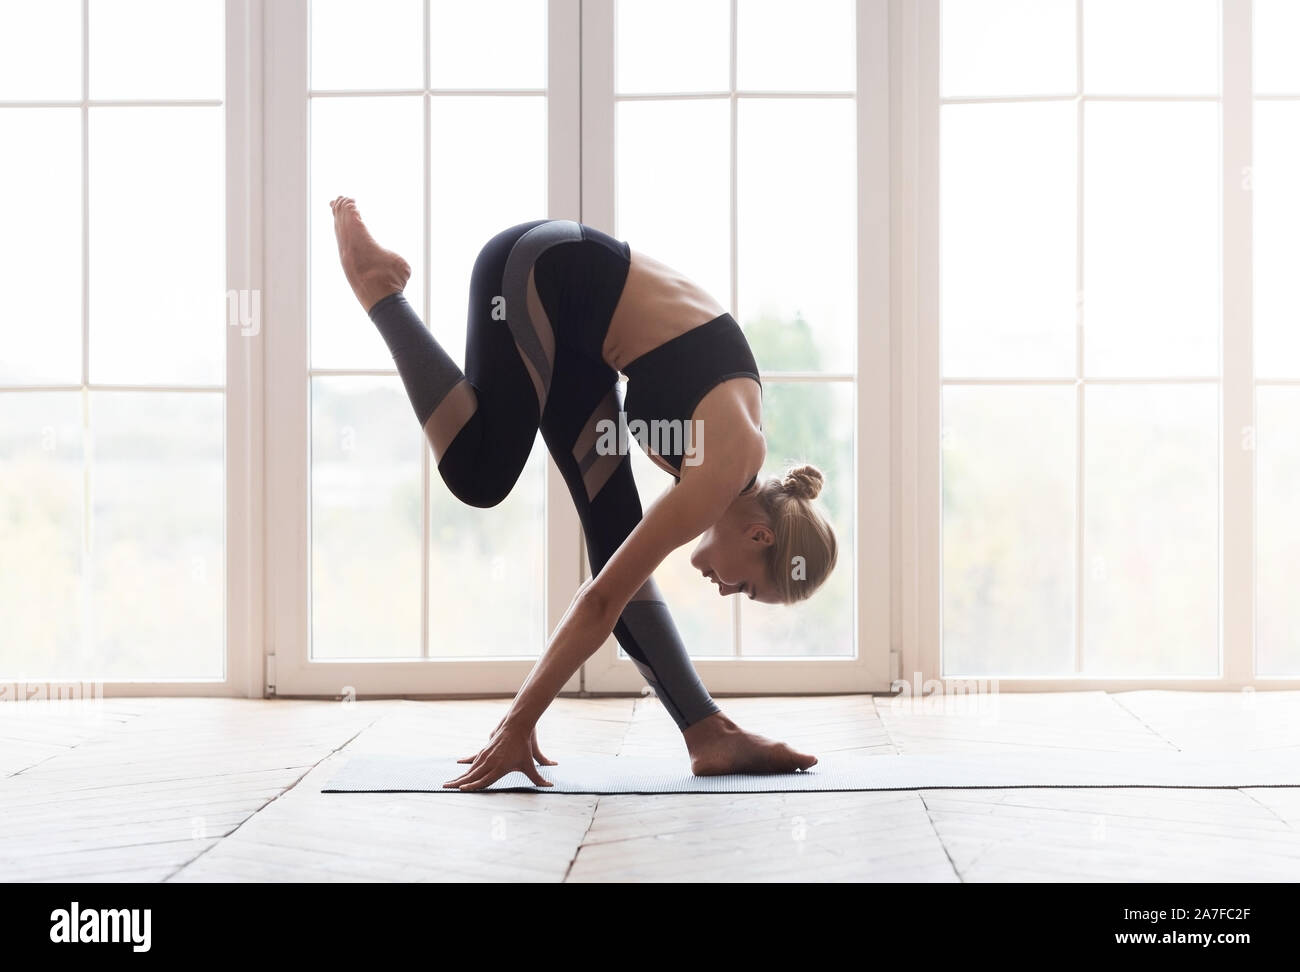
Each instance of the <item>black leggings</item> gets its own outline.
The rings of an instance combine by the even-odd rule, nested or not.
[[[442,349],[400,291],[378,301],[368,313],[388,345],[413,406],[429,440],[442,479],[453,494],[473,507],[494,507],[508,495],[521,474],[539,429],[570,491],[582,525],[593,575],[598,573],[640,520],[643,512],[627,455],[596,449],[601,421],[619,423],[619,442],[629,442],[615,371],[601,357],[602,344],[626,277],[630,253],[625,245],[581,223],[563,220],[540,220],[514,226],[496,235],[482,249],[472,270],[464,373]],[[697,674],[655,581],[650,577],[624,609],[613,632],[681,729],[719,711]]]

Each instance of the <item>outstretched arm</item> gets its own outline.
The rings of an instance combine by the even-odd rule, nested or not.
[[[444,785],[469,790],[485,788],[511,771],[519,769],[540,785],[546,785],[533,763],[529,740],[537,721],[573,674],[607,640],[627,603],[671,551],[695,538],[720,518],[738,487],[730,481],[736,477],[724,474],[721,482],[714,481],[702,465],[693,475],[655,500],[598,575],[582,584],[543,653],[519,691],[504,721],[464,775]],[[715,464],[714,469],[738,468],[726,462]]]

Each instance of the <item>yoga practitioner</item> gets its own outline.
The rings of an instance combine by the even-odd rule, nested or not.
[[[811,767],[817,758],[742,729],[725,715],[702,685],[651,573],[672,550],[700,536],[690,561],[724,596],[738,593],[769,604],[802,601],[820,586],[836,563],[837,544],[829,522],[813,504],[823,480],[815,466],[796,466],[782,477],[758,478],[766,455],[758,369],[739,324],[699,287],[669,268],[590,226],[567,220],[536,220],[504,229],[483,246],[471,274],[465,372],[445,353],[402,294],[412,271],[404,259],[374,242],[351,197],[331,201],[342,267],[354,292],[388,346],[447,488],[466,504],[486,508],[502,502],[519,478],[539,429],[578,509],[592,570],[485,748],[459,761],[472,765],[447,787],[479,790],[517,769],[539,785],[549,785],[533,764],[554,765],[538,748],[535,724],[566,682],[613,632],[681,730],[696,774],[793,772]],[[631,438],[678,481],[643,512],[625,446]],[[624,403],[618,393],[618,372],[629,378]]]

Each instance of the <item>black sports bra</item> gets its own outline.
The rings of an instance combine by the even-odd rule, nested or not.
[[[621,369],[629,379],[623,410],[629,423],[639,420],[651,436],[665,427],[657,424],[669,419],[667,442],[652,443],[655,452],[680,473],[684,456],[692,453],[694,445],[692,418],[697,405],[713,387],[731,378],[750,377],[762,387],[757,364],[741,328],[730,314],[725,313],[704,324],[693,328],[629,362]],[[757,472],[742,491],[748,491],[757,482]]]

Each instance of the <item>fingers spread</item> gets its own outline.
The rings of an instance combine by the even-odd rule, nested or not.
[[[536,767],[530,763],[524,770],[525,774],[538,786],[549,787],[554,784],[544,778]]]
[[[454,788],[459,786],[463,783],[476,776],[478,768],[472,767],[467,772],[456,778],[443,784],[444,788]]]
[[[477,774],[472,773],[459,787],[463,792],[470,792],[486,788],[506,774],[496,770],[481,769]]]

